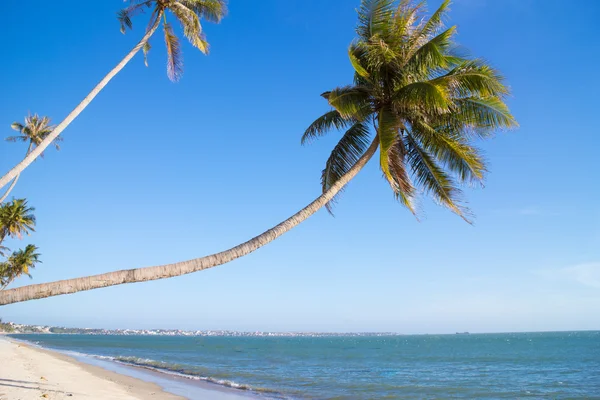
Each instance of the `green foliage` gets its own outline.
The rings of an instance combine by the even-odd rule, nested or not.
[[[23,235],[34,231],[35,223],[34,208],[28,206],[26,199],[15,199],[6,203],[0,204],[0,255],[7,258],[0,262],[0,290],[2,290],[16,278],[25,275],[31,277],[30,270],[35,268],[36,264],[40,262],[39,257],[38,249],[35,245],[29,244],[22,250],[18,250],[7,256],[9,249],[1,244],[8,237],[21,239]]]
[[[10,324],[9,323],[5,323],[0,320],[0,332],[8,333],[12,333],[15,331],[14,327]]]
[[[332,152],[322,176],[323,191],[327,190],[350,169],[365,151],[373,134],[379,141],[379,165],[399,202],[415,213],[414,200],[419,191],[429,194],[438,202],[468,220],[469,212],[462,200],[461,184],[483,182],[486,170],[484,159],[472,142],[475,138],[486,138],[498,130],[516,127],[517,123],[504,102],[509,90],[499,72],[482,60],[466,58],[456,54],[454,39],[456,27],[445,27],[444,22],[451,2],[447,0],[428,18],[423,17],[424,2],[416,4],[409,0],[362,0],[358,13],[357,37],[348,50],[349,59],[354,71],[354,84],[336,88],[322,95],[333,109],[315,121],[305,132],[302,139],[303,144],[332,130],[348,129]],[[359,135],[350,133],[359,122]]]
[[[28,153],[36,147],[51,133],[55,126],[50,125],[50,118],[45,116],[41,117],[37,114],[33,115],[28,115],[25,119],[25,124],[15,122],[11,124],[11,128],[20,134],[17,136],[10,136],[6,138],[7,141],[12,142],[28,142],[29,146]],[[57,137],[53,142],[56,149],[60,150],[59,142],[63,140],[61,137]],[[43,153],[41,155],[43,158]]]
[[[327,161],[325,169],[322,172],[322,176],[321,180],[323,192],[327,190],[357,162],[361,155],[365,152],[369,145],[369,129],[368,125],[362,122],[356,122],[353,126],[349,128],[335,147]],[[331,202],[326,205],[329,212],[332,213]]]
[[[21,239],[23,234],[29,235],[31,231],[35,231],[35,217],[33,214],[34,208],[28,206],[26,199],[14,199],[11,201],[0,205],[0,243],[7,237],[17,238]]]
[[[166,11],[170,12],[179,22],[185,36],[191,44],[205,54],[209,53],[209,45],[204,34],[200,20],[204,19],[218,24],[227,12],[225,0],[129,0],[130,5],[117,13],[117,18],[120,24],[122,34],[133,27],[132,18],[148,9],[152,10],[149,22],[147,26],[147,31],[158,24],[161,18],[164,18],[163,28],[167,52],[167,75],[173,81],[178,81],[183,73],[183,61],[180,44],[171,24],[167,22]],[[143,47],[144,61],[147,67],[147,56],[151,45],[147,42]]]
[[[0,290],[3,289],[15,279],[25,274],[31,278],[30,270],[35,268],[36,264],[41,262],[39,259],[39,253],[37,253],[38,248],[30,243],[24,250],[18,250],[8,257],[6,261],[0,263]]]

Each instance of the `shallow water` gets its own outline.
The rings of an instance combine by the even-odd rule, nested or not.
[[[563,398],[600,399],[600,332],[563,332],[559,333],[534,333],[360,337],[220,337],[120,336],[62,335],[18,335],[19,339],[29,340],[46,347],[94,355],[128,364],[149,367],[163,372],[210,382],[270,398],[328,399],[462,398],[467,399]]]

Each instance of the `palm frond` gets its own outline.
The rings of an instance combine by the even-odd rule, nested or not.
[[[357,74],[363,78],[368,80],[370,77],[369,73],[362,64],[365,54],[364,44],[361,42],[357,42],[350,45],[348,52],[349,58],[354,69]]]
[[[414,50],[411,50],[408,54],[408,58],[403,67],[405,69],[414,73],[418,73],[422,76],[426,76],[429,71],[434,71],[438,69],[448,68],[453,58],[449,57],[448,52],[453,46],[452,38],[456,32],[456,27],[452,26]]]
[[[121,10],[117,12],[117,18],[120,24],[120,29],[121,33],[125,34],[127,28],[132,29],[132,22],[131,18],[132,18],[142,12],[144,6],[149,6],[153,2],[149,0],[150,1],[145,1],[132,5]]]
[[[394,6],[395,0],[363,0],[359,9],[357,10],[358,14],[358,25],[356,29],[357,34],[363,39],[368,40],[377,35],[386,36],[389,32],[389,28],[394,25],[391,24],[394,13]]]
[[[308,143],[316,138],[324,135],[332,129],[344,129],[357,122],[356,120],[343,118],[337,110],[333,110],[326,113],[313,122],[306,130],[301,139],[301,144],[303,145]]]
[[[458,98],[469,97],[482,97],[505,96],[509,91],[507,87],[503,84],[504,77],[497,71],[480,60],[468,60],[461,63],[447,73],[430,81],[437,85],[442,86],[453,92],[453,96]]]
[[[11,124],[11,128],[16,131],[21,132],[25,129],[24,125],[18,122],[14,122]]]
[[[179,2],[196,13],[200,17],[205,19],[211,22],[219,23],[222,19],[228,12],[227,7],[226,1],[220,0],[179,0]]]
[[[25,142],[29,140],[30,139],[26,136],[10,136],[6,138],[6,141],[13,142],[19,142],[17,141]]]
[[[437,114],[442,114],[448,112],[451,103],[448,95],[442,87],[438,86],[431,82],[427,81],[422,81],[409,84],[403,87],[394,94],[393,99],[393,103],[396,108],[404,110],[417,110],[428,113],[433,112]]]
[[[450,0],[444,0],[440,6],[430,17],[423,25],[421,29],[414,36],[413,40],[415,45],[419,46],[419,43],[424,43],[429,40],[432,36],[436,35],[439,30],[443,28],[444,24],[443,20],[445,16],[449,10]]]
[[[369,145],[370,134],[368,125],[362,122],[357,122],[350,128],[345,133],[333,150],[327,161],[321,177],[322,191],[325,192],[341,178],[345,174],[346,174],[364,153]],[[326,205],[327,210],[331,213],[333,204],[337,196]]]
[[[394,179],[389,164],[389,151],[396,142],[398,138],[399,122],[397,117],[390,108],[384,108],[379,112],[378,119],[377,133],[379,137],[380,153],[380,166],[384,175],[390,184],[394,186]]]
[[[165,36],[165,41],[167,49],[167,73],[170,80],[175,82],[179,80],[183,73],[183,59],[179,40],[174,33],[170,23],[164,23],[163,28]]]
[[[412,122],[411,134],[418,139],[425,149],[444,165],[445,168],[455,173],[461,182],[481,182],[487,170],[483,158],[480,154],[479,150],[465,142],[464,135],[450,130],[443,127],[436,129],[432,127],[423,121],[416,120]]]
[[[209,47],[204,37],[199,17],[194,11],[179,3],[176,2],[171,5],[170,9],[180,22],[183,29],[184,34],[191,44],[196,47],[205,54],[208,54]]]
[[[407,153],[410,164],[418,185],[420,186],[439,203],[448,208],[463,218],[466,222],[472,223],[468,218],[470,211],[459,203],[462,192],[456,185],[452,178],[440,167],[432,156],[409,134],[405,136],[407,141]]]
[[[415,189],[409,176],[406,166],[406,150],[401,136],[398,135],[393,145],[388,150],[388,158],[389,170],[393,179],[390,184],[396,198],[401,204],[409,209],[412,213],[416,215],[416,211],[414,205]]]
[[[350,119],[354,118],[359,121],[365,120],[372,112],[368,88],[359,86],[346,86],[344,87],[336,88],[329,92],[322,93],[322,96],[327,99],[330,105],[338,111],[343,118]]]
[[[486,137],[495,131],[501,129],[509,129],[518,127],[518,123],[510,112],[506,104],[500,98],[496,97],[480,98],[473,97],[469,98],[458,99],[454,101],[455,111],[448,116],[447,121],[452,125],[457,124],[462,124],[465,129],[472,128],[472,132],[481,137]]]
[[[415,4],[412,0],[401,0],[394,14],[393,24],[396,37],[400,39],[401,43],[408,43],[408,37],[412,36],[415,28],[415,24],[419,18],[420,12],[425,7],[425,0]]]

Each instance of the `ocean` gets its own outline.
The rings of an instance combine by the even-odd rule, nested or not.
[[[38,334],[14,336],[48,348],[87,355],[115,362],[151,368],[166,374],[177,375],[233,388],[258,397],[280,399],[487,399],[600,399],[600,332],[582,332],[379,336],[277,337],[221,337],[84,335]]]

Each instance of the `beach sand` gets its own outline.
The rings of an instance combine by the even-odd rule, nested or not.
[[[67,399],[122,400],[147,399],[160,400],[180,400],[184,398],[163,391],[158,385],[115,373],[96,366],[88,365],[63,354],[42,349],[15,342],[5,337],[0,336],[0,400]]]

